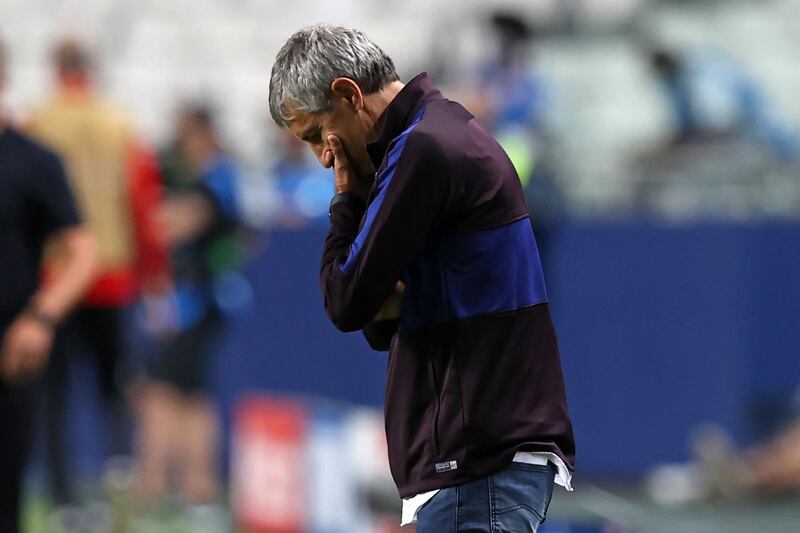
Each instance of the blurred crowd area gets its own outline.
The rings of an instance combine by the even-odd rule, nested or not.
[[[654,0],[457,2],[313,1],[290,4],[265,0],[223,2],[200,0],[126,2],[111,0],[6,0],[0,8],[4,35],[11,45],[9,106],[20,115],[47,96],[50,78],[47,59],[53,40],[68,31],[83,37],[97,53],[99,84],[112,101],[128,109],[144,137],[159,145],[170,139],[175,109],[186,99],[214,102],[226,143],[245,166],[246,213],[258,225],[275,218],[280,195],[291,188],[299,195],[299,213],[324,211],[320,179],[302,180],[291,162],[297,149],[271,125],[265,112],[266,80],[274,54],[292,29],[319,20],[362,27],[393,56],[405,80],[426,69],[441,86],[507,137],[506,144],[534,147],[523,170],[539,169],[549,204],[572,216],[618,216],[642,211],[677,220],[702,216],[732,218],[796,216],[800,201],[795,160],[800,107],[796,96],[800,83],[795,57],[799,6],[791,0],[667,1]],[[489,21],[500,10],[525,25],[525,36],[504,37],[524,39],[511,65],[502,66],[502,43]]]
[[[585,267],[610,280],[630,266],[629,301],[608,283],[609,317],[625,305],[637,314],[641,286],[656,285],[647,276],[671,260],[637,263],[654,234],[581,229],[560,236],[554,229],[570,221],[640,220],[689,224],[791,222],[800,218],[800,4],[795,0],[572,0],[458,1],[318,0],[290,3],[267,0],[4,0],[0,4],[0,36],[7,48],[7,87],[3,107],[18,126],[60,153],[101,248],[103,281],[61,334],[45,382],[43,427],[33,493],[26,515],[31,531],[226,531],[232,517],[245,531],[395,531],[397,507],[385,462],[378,407],[383,367],[377,359],[330,387],[328,369],[312,369],[321,353],[349,366],[365,349],[351,340],[340,349],[317,315],[316,249],[325,229],[333,181],[299,140],[272,125],[267,108],[267,78],[276,52],[294,29],[319,21],[361,28],[394,59],[404,82],[422,70],[491,130],[506,149],[525,187],[554,295],[561,299],[566,381],[590,387],[618,367],[634,376],[660,372],[623,358],[638,344],[653,343],[647,326],[630,339],[613,327],[593,327],[600,317],[567,312],[602,297]],[[640,304],[678,332],[682,313],[671,300],[694,287],[710,295],[695,306],[717,306],[715,298],[730,297],[729,313],[671,356],[709,360],[708,366],[663,370],[663,384],[694,374],[713,391],[687,389],[685,404],[651,398],[647,378],[619,389],[640,395],[636,402],[607,392],[608,384],[570,391],[579,444],[591,477],[640,475],[655,464],[695,455],[696,462],[655,469],[644,491],[626,501],[602,491],[578,491],[585,513],[557,503],[547,531],[662,531],[671,521],[636,503],[638,497],[665,506],[718,498],[733,501],[749,490],[739,478],[761,475],[765,495],[800,487],[800,436],[795,429],[739,457],[725,431],[705,429],[689,455],[644,430],[613,454],[599,436],[614,433],[615,423],[645,427],[655,415],[641,406],[657,405],[674,440],[687,441],[688,427],[708,418],[723,423],[746,442],[764,439],[779,425],[777,411],[791,411],[785,395],[768,396],[775,376],[761,369],[747,391],[722,368],[753,368],[760,353],[738,338],[718,338],[739,325],[736,276],[707,284],[740,248],[722,235],[689,235],[654,235],[676,250],[706,249],[709,259],[667,278],[659,301]],[[298,392],[373,405],[371,412],[316,400],[241,395],[245,389]],[[99,393],[83,401],[97,421],[75,414],[74,390],[96,380]],[[90,177],[99,167],[132,182],[98,187]],[[127,266],[146,271],[140,299],[126,285]],[[599,355],[579,343],[594,336],[623,345],[616,359],[612,342]],[[83,370],[68,372],[66,360],[79,351],[97,352]],[[74,448],[91,443],[104,466],[86,466]],[[764,250],[782,250],[783,235],[753,236]],[[147,235],[146,212],[161,218],[167,235]],[[623,236],[630,248],[603,258],[602,245]],[[735,410],[718,398],[702,408],[690,402],[717,394],[737,402]],[[797,345],[775,343],[758,349],[796,355]],[[748,272],[779,281],[789,268]],[[69,434],[103,426],[102,439]],[[741,411],[772,410],[754,422]],[[123,234],[136,234],[135,243],[124,244]],[[128,515],[144,507],[144,518]]]

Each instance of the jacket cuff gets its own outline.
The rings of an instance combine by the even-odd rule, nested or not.
[[[364,201],[354,194],[345,192],[334,195],[329,206],[329,218],[332,224],[337,225],[341,222],[346,223],[359,222],[366,207]]]

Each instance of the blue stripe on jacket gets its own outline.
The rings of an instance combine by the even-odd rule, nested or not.
[[[547,301],[547,297],[539,254],[529,217],[507,225],[473,233],[444,236],[408,266],[404,275],[406,293],[400,325],[406,330],[431,324],[464,319],[480,315],[514,310]]]
[[[408,136],[422,119],[424,112],[424,106],[417,113],[408,128],[401,133],[394,141],[394,145],[387,155],[386,165],[376,179],[377,187],[377,194],[367,209],[365,221],[350,249],[347,260],[338,267],[345,275],[349,274],[353,267],[384,201],[387,190],[396,174],[397,166],[402,155]]]

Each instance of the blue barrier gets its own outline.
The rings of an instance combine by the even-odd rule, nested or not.
[[[637,220],[620,222],[567,223],[546,238],[545,272],[560,344],[577,443],[578,467],[582,475],[635,476],[654,464],[688,458],[687,438],[696,425],[709,420],[730,429],[739,443],[747,443],[777,425],[800,376],[800,224],[668,226]],[[236,319],[215,363],[216,386],[228,425],[231,408],[243,390],[260,390],[317,396],[373,407],[382,406],[386,355],[370,351],[359,334],[341,334],[332,327],[323,312],[318,282],[319,253],[326,230],[317,227],[294,231],[274,231],[265,236],[246,271],[255,293],[255,306],[251,313]],[[73,440],[79,471],[95,462],[100,445],[91,437],[96,418],[80,416]],[[95,402],[80,386],[79,408]]]
[[[750,441],[769,426],[770,407],[784,404],[800,378],[800,224],[666,226],[644,221],[600,223],[569,223],[547,237],[545,268],[559,338],[577,440],[579,469],[588,474],[635,475],[654,463],[686,459],[688,435],[697,424],[712,420],[730,429],[740,442]],[[325,230],[314,228],[300,231],[273,231],[248,269],[256,297],[256,311],[238,322],[218,361],[220,394],[228,405],[241,388],[313,394],[365,405],[381,406],[386,355],[372,352],[358,334],[339,334],[324,317],[318,283],[319,253]]]

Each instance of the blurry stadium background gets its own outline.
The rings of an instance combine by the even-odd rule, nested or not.
[[[233,284],[238,313],[214,363],[214,390],[223,414],[225,439],[220,464],[226,473],[228,496],[211,518],[193,526],[179,502],[169,500],[155,516],[125,518],[127,464],[104,459],[90,374],[76,359],[71,377],[77,397],[69,406],[74,471],[85,487],[81,503],[60,512],[75,514],[73,531],[226,531],[229,520],[241,531],[395,532],[399,509],[384,457],[381,412],[386,355],[371,352],[359,335],[339,335],[324,317],[318,286],[318,260],[331,184],[269,120],[266,101],[269,70],[277,50],[295,29],[319,21],[361,28],[395,60],[403,81],[426,69],[446,93],[489,121],[523,175],[543,253],[578,448],[575,494],[556,491],[544,532],[800,531],[800,499],[791,492],[778,498],[700,499],[690,465],[710,423],[718,439],[740,449],[768,438],[795,415],[794,395],[800,380],[800,11],[798,0],[483,0],[363,0],[282,2],[263,0],[1,0],[0,35],[9,48],[9,88],[4,106],[19,119],[48,96],[52,84],[49,58],[53,43],[66,35],[77,36],[95,52],[100,87],[109,98],[129,112],[142,136],[157,147],[172,139],[175,110],[186,101],[207,101],[216,112],[226,144],[246,171],[239,187],[250,230],[244,276]],[[26,513],[29,533],[59,531],[40,459],[32,464]],[[508,19],[525,22],[525,72],[521,81],[499,82],[498,36],[514,26]],[[140,342],[135,311],[131,313],[131,354]]]

